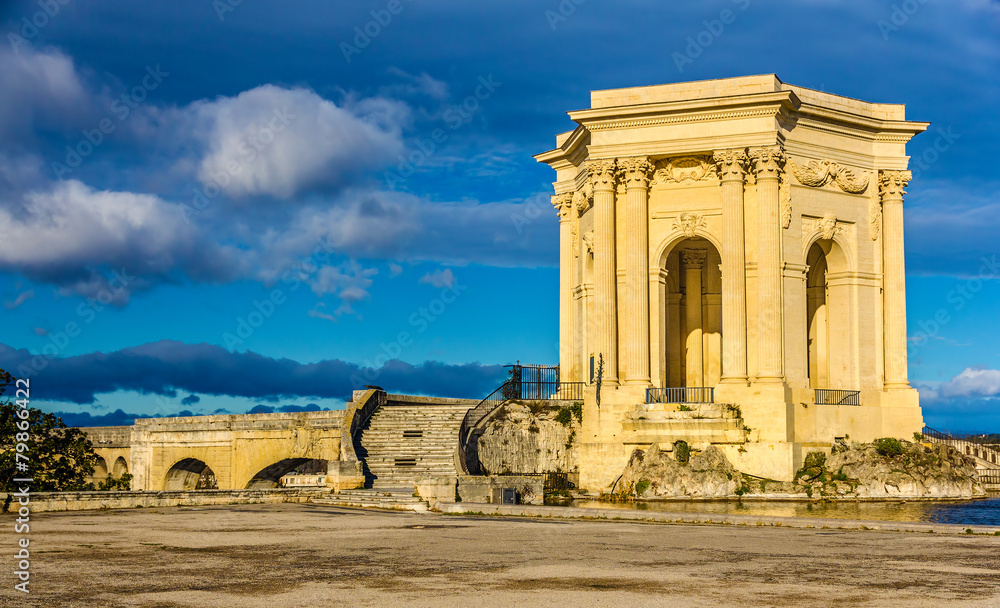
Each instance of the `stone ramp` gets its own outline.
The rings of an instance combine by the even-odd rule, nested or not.
[[[478,402],[469,400],[408,399],[389,394],[386,404],[378,409],[355,439],[355,450],[363,464],[367,488],[383,489],[392,488],[412,488],[418,479],[432,477],[457,476],[455,461],[461,423],[467,411]]]

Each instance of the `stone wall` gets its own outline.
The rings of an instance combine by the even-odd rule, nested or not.
[[[462,502],[475,503],[493,503],[495,490],[510,488],[517,490],[519,503],[528,504],[544,504],[544,475],[495,475],[493,476],[458,476],[458,494]]]
[[[235,490],[213,490],[146,492],[115,491],[109,492],[41,492],[31,493],[29,507],[32,513],[68,511],[165,507],[273,503],[307,503],[312,497],[327,493],[326,488],[304,489]],[[7,505],[6,510],[15,511],[19,506],[16,498],[8,505],[8,495],[0,493],[0,505]]]

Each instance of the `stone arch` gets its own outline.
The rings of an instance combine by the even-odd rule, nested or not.
[[[195,458],[185,458],[175,463],[166,474],[164,482],[164,490],[170,491],[212,489],[217,489],[217,483],[213,469],[203,461]]]
[[[654,255],[650,258],[661,268],[665,268],[668,257],[680,243],[686,240],[694,238],[701,238],[710,242],[717,251],[722,251],[722,243],[718,236],[701,226],[697,226],[687,232],[676,230],[670,233],[666,238],[662,240]]]
[[[324,460],[307,458],[286,458],[270,465],[257,472],[246,484],[246,489],[263,488],[275,488],[280,486],[280,478],[302,466],[311,463],[315,463],[315,468],[325,473],[327,469],[328,461]]]
[[[803,263],[807,264],[813,246],[819,243],[825,252],[836,257],[835,264],[837,268],[836,272],[842,272],[855,271],[857,267],[851,240],[848,236],[849,231],[846,225],[833,219],[831,225],[829,217],[818,220],[814,218],[803,218]],[[827,225],[822,224],[826,218]]]
[[[721,254],[718,239],[706,230],[699,229],[685,233],[678,231],[662,243],[655,259],[659,265],[659,279],[656,311],[652,311],[651,328],[655,328],[659,359],[658,376],[653,378],[654,384],[666,387],[714,386],[721,378],[722,321],[721,270]]]
[[[104,457],[98,455],[94,467],[94,471],[92,478],[97,481],[102,481],[107,478],[109,471],[108,465]]]
[[[124,457],[120,456],[115,460],[112,470],[113,478],[119,479],[125,474],[129,472],[128,468],[128,464]]]
[[[810,388],[856,389],[856,333],[854,329],[854,285],[850,277],[851,261],[844,249],[835,239],[815,239],[807,252],[806,299],[807,373]]]

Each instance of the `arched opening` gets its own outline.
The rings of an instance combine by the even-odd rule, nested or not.
[[[128,465],[126,461],[123,457],[119,456],[115,461],[113,468],[113,474],[114,478],[119,479],[124,475],[128,473]]]
[[[168,471],[164,487],[166,491],[177,490],[189,490],[218,489],[214,471],[203,461],[192,458],[188,458],[178,462]]]
[[[806,278],[806,313],[808,348],[807,352],[809,387],[815,389],[853,389],[857,383],[854,352],[855,344],[851,311],[853,281],[849,277],[847,260],[841,247],[833,240],[820,239],[810,247],[807,257],[808,272]]]
[[[281,480],[285,475],[296,474],[305,477],[306,481],[297,485],[325,485],[325,477],[328,469],[328,460],[300,458],[291,458],[279,461],[259,471],[246,485],[246,489],[264,489],[281,487]],[[320,482],[320,477],[324,479]]]
[[[98,455],[94,468],[93,478],[97,480],[103,480],[107,477],[108,473],[108,467],[105,459]]]
[[[666,257],[667,280],[664,286],[664,305],[666,309],[663,333],[666,349],[666,358],[661,387],[713,387],[721,380],[722,336],[721,257],[717,248],[708,240],[694,236],[678,243]]]

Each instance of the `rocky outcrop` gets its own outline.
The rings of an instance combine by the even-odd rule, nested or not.
[[[504,404],[484,422],[484,427],[478,437],[478,457],[483,471],[492,474],[531,474],[555,472],[576,472],[578,468],[577,452],[575,448],[575,438],[580,429],[581,409],[563,404],[551,404],[547,402],[518,402],[513,401]]]
[[[974,464],[951,446],[940,444],[931,446],[892,439],[881,439],[871,443],[834,445],[829,456],[823,452],[813,452],[807,455],[803,466],[792,482],[781,482],[747,476],[736,470],[720,450],[711,445],[700,451],[690,451],[682,441],[663,450],[655,443],[646,451],[636,449],[611,495],[615,499],[643,499],[677,497],[716,498],[739,496],[792,496],[820,498],[870,499],[887,498],[972,498],[986,495],[976,476]]]
[[[710,446],[699,452],[690,453],[685,462],[683,445],[680,450],[673,446],[673,451],[681,458],[673,458],[661,450],[655,443],[647,451],[635,449],[615,489],[617,495],[631,495],[641,498],[689,497],[712,498],[733,496],[743,485],[743,476],[732,465],[718,448]]]
[[[944,444],[935,444],[929,447],[922,444],[890,439],[880,439],[873,443],[834,446],[828,458],[820,452],[807,455],[805,465],[796,477],[799,484],[822,496],[842,496],[864,498],[969,498],[986,495],[976,476],[974,464],[952,447]]]

